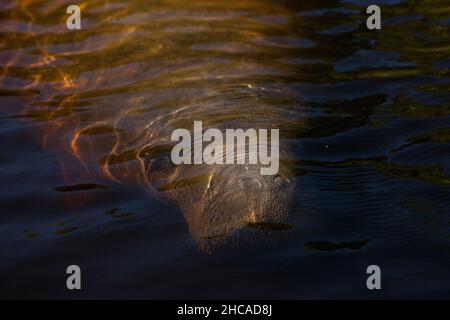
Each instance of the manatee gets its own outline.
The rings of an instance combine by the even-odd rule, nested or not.
[[[36,122],[35,134],[45,147],[58,151],[64,179],[69,183],[82,183],[105,177],[117,183],[139,184],[153,196],[165,202],[177,205],[183,214],[191,234],[201,249],[208,250],[224,243],[234,234],[244,229],[278,230],[284,228],[295,193],[297,178],[291,161],[295,153],[287,135],[282,132],[289,120],[302,118],[295,93],[283,83],[283,78],[294,74],[279,62],[298,48],[279,44],[278,38],[291,31],[292,27],[279,18],[289,15],[289,9],[271,2],[249,1],[234,3],[227,1],[206,2],[202,1],[156,3],[146,10],[137,1],[110,8],[102,1],[94,1],[81,11],[88,20],[81,31],[67,31],[60,17],[64,2],[49,5],[37,0],[22,3],[10,12],[20,12],[29,20],[25,31],[19,26],[5,37],[5,44],[16,47],[15,54],[9,62],[3,62],[2,85],[18,95],[11,104],[23,106],[16,116]],[[204,128],[267,128],[281,128],[279,173],[272,176],[261,176],[259,164],[211,165],[174,165],[169,157],[172,147],[171,134],[175,128],[192,129],[192,122],[202,120]],[[17,47],[17,43],[25,32],[28,45]],[[20,79],[19,87],[13,86],[8,79]]]
[[[245,164],[224,164],[180,165],[174,169],[165,181],[163,185],[159,185],[158,191],[163,193],[172,201],[179,205],[188,224],[190,232],[195,239],[200,248],[209,251],[216,246],[225,242],[229,236],[239,229],[250,228],[272,230],[288,225],[284,223],[287,218],[296,186],[296,179],[293,171],[290,166],[283,164],[276,175],[261,175],[260,164],[248,164],[248,159]]]

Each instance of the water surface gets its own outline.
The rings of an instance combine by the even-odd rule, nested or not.
[[[367,1],[255,1],[180,1],[90,1],[82,4],[82,30],[67,31],[65,10],[71,1],[7,1],[0,10],[0,277],[0,298],[253,298],[449,298],[450,237],[450,67],[449,3],[445,0],[397,1],[378,1],[383,13],[382,31],[369,31],[365,27]],[[167,154],[167,135],[172,128],[187,126],[202,118],[211,126],[235,126],[241,124],[280,128],[281,137],[295,148],[293,163],[299,181],[289,222],[270,231],[259,225],[250,226],[261,237],[240,237],[209,253],[198,249],[179,208],[150,197],[137,173],[137,155],[152,158]],[[75,263],[83,269],[83,290],[75,293],[65,289],[66,267]],[[373,263],[382,268],[382,291],[372,292],[366,289],[366,268]]]

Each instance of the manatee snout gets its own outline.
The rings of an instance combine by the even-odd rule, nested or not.
[[[260,167],[256,165],[205,166],[206,174],[202,174],[204,178],[197,182],[195,189],[188,188],[183,191],[190,193],[190,197],[179,197],[178,202],[188,223],[190,232],[200,247],[208,250],[213,247],[223,244],[236,231],[247,228],[269,230],[283,230],[283,224],[288,216],[296,184],[296,180],[293,174],[287,170],[281,171],[275,175],[261,176]]]

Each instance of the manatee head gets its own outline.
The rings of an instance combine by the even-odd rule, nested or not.
[[[235,231],[245,229],[284,230],[284,222],[288,215],[294,193],[296,182],[294,174],[285,167],[281,166],[279,172],[274,175],[261,175],[259,165],[234,165],[224,165],[184,166],[182,174],[178,176],[177,187],[173,189],[172,197],[179,205],[187,222],[191,234],[200,248],[206,251],[210,251],[215,247],[225,243]]]

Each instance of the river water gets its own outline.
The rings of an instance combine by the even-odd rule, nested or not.
[[[0,10],[0,298],[208,298],[298,299],[303,298],[450,298],[450,262],[450,3],[446,0],[378,0],[382,10],[382,30],[367,30],[365,9],[372,2],[353,0],[284,1],[254,0],[87,1],[81,5],[81,30],[66,30],[66,8],[73,1],[3,1]],[[280,128],[280,136],[294,148],[294,158],[290,160],[298,180],[291,212],[283,230],[256,230],[262,237],[240,237],[208,252],[198,248],[179,207],[151,197],[136,174],[137,154],[153,158],[167,152],[165,137],[171,128],[187,126],[202,118],[210,125],[250,125]],[[82,271],[82,291],[66,290],[66,266],[78,264]],[[381,267],[382,290],[368,291],[366,268],[374,264]],[[152,145],[145,149],[143,141]]]

